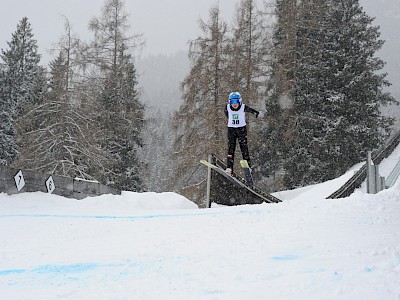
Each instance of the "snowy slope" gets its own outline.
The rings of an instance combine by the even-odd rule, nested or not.
[[[344,179],[339,178],[328,183],[299,190],[281,193],[291,199],[281,203],[234,207],[217,207],[199,210],[192,202],[174,193],[149,193],[139,194],[126,192],[119,196],[106,195],[78,201],[41,193],[28,193],[10,196],[0,193],[0,299],[297,299],[400,299],[400,183],[376,195],[368,195],[361,189],[348,198],[336,200],[323,200],[326,190]]]

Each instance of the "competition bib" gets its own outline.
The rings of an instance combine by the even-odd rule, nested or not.
[[[245,105],[243,103],[238,111],[231,110],[230,106],[231,105],[227,104],[228,118],[228,127],[232,127],[236,128],[238,127],[242,127],[246,125],[244,107],[245,109]]]

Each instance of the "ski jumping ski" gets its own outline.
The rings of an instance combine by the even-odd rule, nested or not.
[[[241,167],[243,171],[245,180],[247,185],[251,188],[253,188],[253,181],[252,172],[247,161],[248,160],[241,160],[240,163]]]

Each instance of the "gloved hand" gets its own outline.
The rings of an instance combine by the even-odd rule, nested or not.
[[[256,116],[259,118],[264,118],[265,114],[263,111],[259,111],[259,114]]]

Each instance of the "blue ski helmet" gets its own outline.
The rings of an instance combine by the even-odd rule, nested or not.
[[[238,104],[240,105],[242,101],[242,97],[241,97],[240,93],[236,92],[232,92],[231,94],[230,92],[229,99],[229,103],[230,105],[234,104]]]

